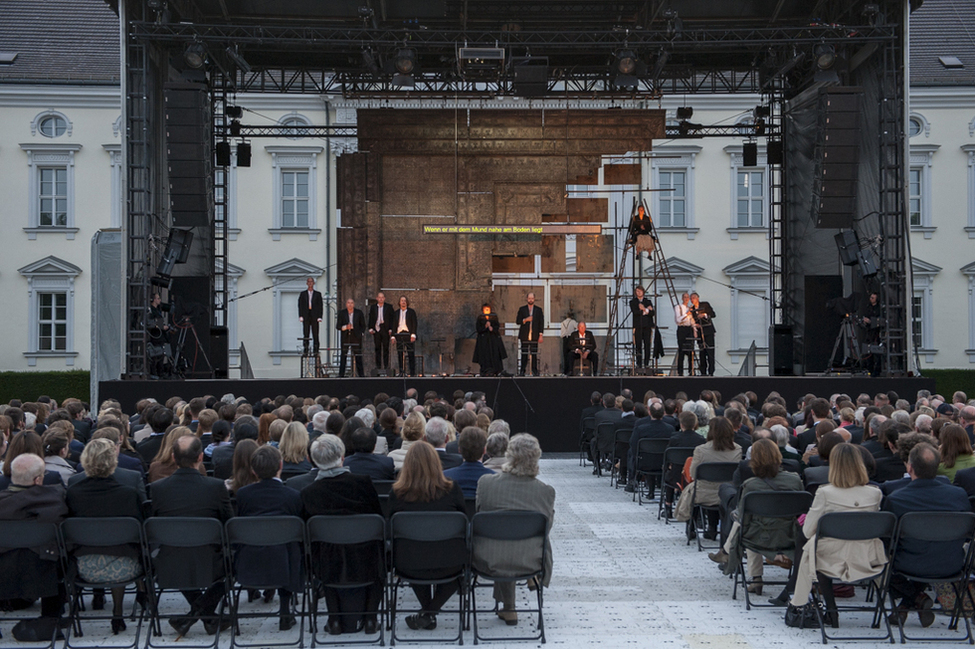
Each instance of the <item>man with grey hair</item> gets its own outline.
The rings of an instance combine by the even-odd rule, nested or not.
[[[323,551],[321,543],[312,548],[311,570],[322,583],[354,582],[369,583],[367,587],[340,589],[324,587],[324,596],[329,614],[327,629],[331,635],[356,632],[360,624],[367,635],[378,633],[377,609],[381,600],[385,573],[380,561],[376,561],[381,548],[372,542]],[[311,458],[319,469],[315,481],[300,492],[305,519],[318,515],[382,514],[379,498],[369,476],[353,474],[343,464],[345,446],[340,438],[331,434],[321,434],[311,446]],[[357,615],[363,611],[369,612],[364,616]]]
[[[916,432],[930,435],[932,432],[932,426],[933,418],[925,414],[919,414],[914,423]]]
[[[510,437],[510,426],[504,419],[494,419],[489,425],[487,432],[488,436],[496,432],[500,432]]]
[[[504,511],[531,511],[543,513],[547,522],[547,529],[551,529],[554,515],[555,489],[537,479],[541,451],[537,438],[523,432],[511,438],[506,453],[506,461],[501,472],[482,476],[477,485],[476,506],[477,512]],[[480,571],[500,576],[512,576],[536,570],[541,565],[542,553],[537,541],[531,540],[512,542],[503,542],[479,539],[474,545],[473,565]],[[494,582],[494,598],[501,604],[497,614],[508,625],[516,625],[518,620],[515,608],[515,582]],[[552,553],[550,544],[546,536],[543,586],[547,587],[552,573]],[[534,580],[529,580],[529,587],[540,587]]]
[[[443,469],[448,469],[456,467],[463,463],[463,457],[458,453],[447,453],[446,446],[448,438],[449,425],[447,421],[441,417],[433,417],[426,423],[425,434],[426,441],[432,445],[438,453]]]
[[[887,421],[887,416],[877,414],[870,418],[864,432],[864,441],[860,444],[872,454],[875,455],[884,449],[879,440],[879,432],[881,425]]]
[[[311,426],[313,427],[309,433],[310,440],[313,441],[319,436],[327,432],[326,423],[330,415],[328,411],[323,410],[318,412],[313,416]]]
[[[365,426],[373,430],[377,435],[377,443],[373,452],[376,454],[385,456],[388,452],[388,445],[385,436],[380,435],[382,428],[377,429],[375,425],[376,419],[375,412],[371,409],[366,407],[357,411],[355,416],[362,420]]]

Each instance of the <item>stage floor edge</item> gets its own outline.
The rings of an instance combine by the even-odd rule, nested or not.
[[[510,377],[432,376],[405,378],[358,378],[215,380],[119,380],[99,382],[99,402],[111,398],[120,402],[124,412],[133,413],[138,400],[151,397],[162,403],[176,394],[184,399],[211,394],[219,398],[229,393],[253,402],[262,398],[293,394],[312,398],[324,394],[341,397],[352,394],[369,399],[379,392],[402,397],[408,388],[416,388],[421,399],[426,391],[435,391],[449,400],[455,390],[484,391],[496,417],[508,421],[512,432],[530,432],[539,438],[543,450],[549,452],[570,452],[578,450],[580,411],[586,406],[593,391],[618,393],[628,387],[639,400],[649,389],[670,398],[680,391],[695,399],[703,389],[718,390],[724,402],[744,391],[754,391],[761,401],[770,391],[777,391],[792,408],[803,395],[811,393],[828,398],[835,393],[845,393],[855,399],[860,393],[875,394],[892,390],[912,403],[919,389],[935,390],[935,379],[921,377],[899,378],[876,378],[856,376],[744,377]]]

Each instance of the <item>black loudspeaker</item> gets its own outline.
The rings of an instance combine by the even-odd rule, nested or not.
[[[859,245],[856,233],[852,230],[844,230],[834,236],[842,264],[846,266],[852,266],[858,264],[858,257]]]
[[[206,227],[210,223],[212,211],[212,164],[210,124],[210,112],[207,87],[203,84],[179,82],[164,84],[166,152],[171,213],[174,227]]]
[[[217,165],[225,167],[231,165],[231,150],[229,142],[223,141],[215,143],[215,156]]]
[[[547,84],[548,72],[547,58],[543,63],[529,63],[519,64],[514,66],[514,75],[512,87],[514,94],[525,97],[541,96],[546,94],[548,90]]]
[[[771,374],[777,376],[791,376],[794,372],[794,356],[793,329],[790,325],[774,324],[769,327],[769,361]]]
[[[819,156],[819,174],[816,180],[816,228],[851,228],[855,214],[858,176],[861,102],[863,89],[852,87],[823,89],[820,96],[820,108],[823,118],[818,148]]]
[[[842,297],[843,291],[843,281],[840,275],[816,276],[806,275],[804,279],[804,317],[803,356],[804,370],[806,374],[825,371],[828,367],[833,346],[839,333],[842,317],[833,310],[826,307],[826,303],[832,299]]]
[[[780,165],[784,163],[783,144],[781,140],[770,140],[767,144],[767,164],[772,165]]]
[[[747,142],[742,144],[742,165],[745,167],[754,167],[758,165],[758,150],[757,143],[751,142]]]
[[[225,379],[229,378],[229,331],[227,327],[221,326],[212,326],[210,329],[210,359],[213,370],[213,378],[218,379]]]

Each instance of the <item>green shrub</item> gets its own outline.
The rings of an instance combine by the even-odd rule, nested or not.
[[[959,369],[948,369],[936,370],[933,369],[929,370],[924,370],[923,375],[927,377],[935,379],[937,392],[943,395],[950,401],[952,394],[956,391],[962,391],[966,393],[969,398],[975,398],[975,370]]]
[[[38,396],[47,395],[59,402],[69,397],[74,397],[86,402],[90,399],[90,373],[85,370],[72,370],[70,371],[23,372],[8,371],[0,372],[0,403],[6,403],[13,399],[19,399],[23,401],[34,401]]]

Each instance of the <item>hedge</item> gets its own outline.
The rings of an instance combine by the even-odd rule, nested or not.
[[[925,369],[922,373],[923,376],[934,379],[936,383],[936,391],[950,400],[954,391],[964,391],[969,398],[975,398],[975,370],[961,369]]]
[[[46,395],[60,402],[69,397],[74,397],[86,402],[90,399],[90,372],[85,370],[66,371],[24,372],[8,371],[0,372],[0,403],[7,403],[12,399],[19,399],[23,401],[34,401],[38,396]]]

